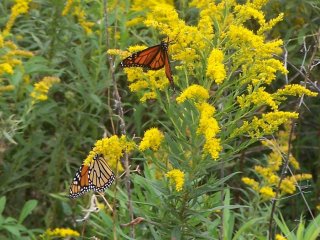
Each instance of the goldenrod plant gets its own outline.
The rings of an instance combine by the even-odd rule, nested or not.
[[[306,13],[298,24],[310,24],[310,30],[299,36],[297,25],[285,25],[288,19],[293,19],[291,3],[281,6],[272,0],[259,0],[141,1],[23,0],[0,1],[0,55],[0,193],[6,197],[1,199],[3,214],[12,217],[13,224],[26,201],[29,207],[24,217],[28,216],[28,222],[21,220],[17,229],[3,223],[0,236],[7,239],[22,237],[26,239],[205,239],[316,239],[319,235],[318,227],[317,168],[311,166],[317,147],[310,149],[310,156],[305,153],[305,142],[317,140],[305,138],[309,133],[302,129],[309,120],[319,118],[319,88],[316,81],[319,49],[310,47],[319,43],[320,35],[314,24],[319,18],[309,18]],[[303,13],[306,8],[313,17],[320,8],[310,8],[307,3],[293,0]],[[155,45],[159,52],[142,51]],[[167,79],[172,76],[175,89]],[[319,129],[319,123],[314,120],[314,128]],[[122,68],[120,62],[125,59],[127,64]]]

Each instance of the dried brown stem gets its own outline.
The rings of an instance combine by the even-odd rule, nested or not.
[[[115,73],[114,60],[112,56],[108,55],[109,68],[113,83],[113,88],[114,104],[115,108],[117,111],[117,116],[119,117],[121,134],[126,135],[126,125],[124,119],[124,113],[121,100],[121,96],[120,96],[115,76]],[[130,175],[129,162],[129,158],[127,152],[126,154],[125,152],[124,157],[121,161],[125,169],[125,180],[126,188],[128,196],[128,209],[130,217],[130,220],[133,221],[134,219],[133,209],[131,197],[131,186]],[[108,31],[108,20],[107,15],[108,17],[107,6],[107,2],[108,1],[104,0],[104,17],[105,21],[106,41],[106,50],[110,49],[110,37]],[[130,225],[130,236],[131,238],[135,238],[135,236],[134,225]]]
[[[282,166],[281,174],[280,179],[278,185],[276,189],[276,193],[275,197],[272,201],[272,205],[269,222],[269,240],[270,240],[274,239],[275,235],[273,231],[273,218],[279,195],[280,195],[280,187],[282,182],[286,175],[287,171],[289,168],[289,161],[291,152],[293,133],[294,133],[294,129],[296,122],[297,121],[293,119],[291,123],[291,127],[288,142],[288,150],[285,156],[284,162]],[[304,66],[304,60],[303,62],[300,68],[300,72],[304,77],[304,81],[305,85],[308,83],[312,83],[312,81],[309,77],[311,72],[313,68],[313,62],[316,55],[317,50],[316,46],[312,51],[309,63],[305,69]],[[299,110],[303,102],[303,100],[304,96],[301,96],[296,106],[295,111],[295,112],[299,112]],[[313,219],[314,219],[313,215],[300,188],[298,188],[304,200]],[[306,44],[304,41],[304,48],[305,52],[304,59],[305,60],[307,56],[309,49],[307,49]],[[318,39],[320,39],[320,30],[318,33]],[[287,58],[285,58],[285,65],[287,65]],[[305,74],[303,74],[304,69],[305,70]]]

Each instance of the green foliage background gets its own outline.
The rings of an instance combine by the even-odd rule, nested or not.
[[[113,217],[107,210],[91,214],[86,226],[75,221],[84,215],[81,210],[87,207],[90,200],[89,194],[76,201],[68,199],[69,184],[94,142],[105,134],[120,134],[119,120],[115,113],[112,82],[108,67],[105,30],[102,1],[81,1],[89,20],[97,23],[93,30],[95,34],[88,35],[72,16],[60,16],[66,1],[33,0],[28,14],[21,15],[15,22],[10,38],[21,48],[34,52],[35,56],[24,61],[23,67],[16,69],[11,79],[16,88],[13,92],[0,94],[0,190],[1,200],[0,237],[14,239],[23,236],[27,239],[36,239],[48,228],[67,227],[86,232],[85,237],[97,236],[102,239],[129,239],[129,229],[119,226],[129,221],[126,193],[123,180],[119,180],[119,185],[108,190],[106,195],[112,203],[116,197],[118,220],[124,221],[113,225]],[[252,172],[252,162],[236,163],[231,167],[227,162],[225,177],[213,176],[199,179],[208,183],[204,189],[190,189],[189,204],[198,211],[190,211],[183,201],[177,201],[177,196],[159,183],[154,169],[149,169],[144,165],[140,155],[133,157],[133,166],[140,165],[143,170],[144,178],[137,174],[132,175],[135,215],[144,217],[145,221],[135,226],[137,239],[219,239],[222,230],[226,239],[266,239],[266,231],[259,228],[258,223],[265,227],[269,213],[269,203],[257,206],[251,199],[253,194],[240,181],[242,172]],[[271,1],[264,10],[271,19],[284,11],[285,19],[270,33],[270,37],[278,37],[284,40],[288,56],[289,79],[300,81],[306,77],[305,69],[311,64],[310,60],[319,61],[319,42],[320,4],[316,1]],[[319,188],[320,162],[319,153],[320,143],[319,138],[320,126],[319,97],[305,100],[305,107],[300,114],[294,145],[294,154],[301,164],[303,171],[312,173],[313,177],[306,190],[306,197],[312,211],[317,216],[320,192]],[[156,102],[140,103],[138,97],[129,91],[124,73],[117,66],[116,75],[124,109],[128,136],[140,136],[151,126],[169,126],[170,121]],[[139,16],[139,12],[127,14],[131,1],[123,1],[125,8],[108,13],[111,36],[111,48],[125,49],[132,44],[159,42],[158,34],[145,28],[126,28],[127,21]],[[282,217],[277,218],[279,232],[291,234],[285,225],[292,229],[298,224],[294,221],[304,214],[306,222],[301,218],[299,229],[311,219],[301,198],[295,197],[284,200],[281,205]],[[32,106],[29,95],[33,84],[44,77],[55,75],[62,81],[51,89],[48,100]],[[187,7],[187,1],[176,1],[175,5],[182,18],[192,24],[197,14],[195,9]],[[0,4],[0,29],[3,29],[8,19],[13,0],[2,0]],[[308,77],[314,82],[319,80],[320,70],[316,66]],[[221,164],[215,161],[203,173],[213,172]],[[224,208],[220,207],[222,183],[225,187]],[[261,152],[257,152],[253,145],[251,157],[262,158]],[[31,83],[25,85],[23,75],[32,75]],[[296,102],[291,102],[286,107],[291,108]],[[172,148],[178,147],[172,139]],[[222,220],[225,228],[219,229]],[[319,230],[311,229],[309,235]],[[314,222],[320,225],[318,216]],[[305,232],[298,235],[303,239]],[[181,129],[185,130],[187,126],[181,125]],[[118,36],[111,32],[116,29]],[[165,94],[172,94],[169,89]]]

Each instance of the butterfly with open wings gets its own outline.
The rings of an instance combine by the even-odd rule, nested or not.
[[[91,190],[98,192],[102,192],[109,187],[114,182],[115,176],[113,172],[107,163],[102,154],[96,154],[89,166],[83,164],[77,172],[70,186],[70,195],[69,193],[70,198],[76,198]]]
[[[168,79],[171,85],[174,87],[173,79],[170,65],[168,51],[169,41],[161,41],[161,43],[138,52],[134,53],[133,54],[122,61],[121,60],[120,65],[123,67],[142,67],[147,70],[158,70],[164,67],[165,67],[165,72]]]

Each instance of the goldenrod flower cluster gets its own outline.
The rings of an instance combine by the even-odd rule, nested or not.
[[[27,51],[19,50],[18,48],[13,42],[4,40],[4,36],[0,33],[0,93],[3,92],[11,91],[15,89],[15,86],[10,83],[8,77],[4,77],[7,75],[12,75],[14,72],[15,67],[16,67],[22,64],[21,58],[26,57],[30,57],[34,55],[31,52]]]
[[[286,85],[283,89],[278,89],[275,93],[271,94],[265,91],[266,87],[259,87],[255,89],[252,84],[247,87],[248,95],[244,94],[237,97],[237,101],[242,109],[247,109],[253,105],[257,107],[264,105],[269,106],[273,111],[277,111],[281,102],[287,100],[287,96],[300,96],[304,95],[314,97],[318,95],[317,93],[311,91],[300,85],[295,84]]]
[[[47,95],[50,88],[55,84],[60,82],[60,79],[56,77],[45,77],[39,82],[34,84],[34,88],[30,95],[33,99],[33,103],[35,103],[38,101],[45,101],[48,99],[48,95]]]
[[[87,34],[91,34],[92,32],[92,27],[94,26],[94,22],[91,22],[87,20],[86,14],[82,7],[81,6],[79,1],[69,0],[68,0],[61,14],[62,16],[66,16],[71,10],[73,7],[72,15],[76,17],[78,22]]]
[[[43,236],[50,237],[79,237],[80,235],[80,233],[76,231],[69,228],[56,228],[54,229],[47,229]]]
[[[185,173],[178,169],[174,169],[170,171],[165,175],[171,180],[169,181],[173,184],[175,184],[176,191],[178,192],[182,190],[185,180]]]
[[[94,23],[89,21],[87,21],[86,13],[85,12],[80,6],[76,6],[74,10],[73,15],[76,16],[80,25],[85,31],[87,34],[91,34],[92,32],[92,28],[94,25]]]
[[[260,176],[260,183],[255,180],[251,178],[245,177],[242,178],[242,182],[243,182],[255,191],[261,196],[262,200],[269,200],[275,197],[275,193],[274,189],[278,186],[280,179],[279,172],[283,163],[283,157],[288,151],[288,143],[289,135],[288,124],[285,131],[281,131],[279,132],[277,140],[268,140],[262,141],[263,145],[268,146],[272,151],[267,158],[267,165],[266,167],[259,165],[255,166],[254,169],[257,175]],[[298,181],[307,180],[312,178],[312,174],[296,174],[298,175],[289,176],[285,177],[280,185],[281,195],[292,194],[296,192],[296,186]],[[296,170],[299,170],[300,168],[299,164],[295,158],[290,154],[289,161],[291,167]]]
[[[199,85],[192,85],[184,90],[175,100],[180,104],[188,100],[194,103],[198,110],[200,114],[199,121],[199,126],[197,130],[197,134],[205,136],[205,143],[203,149],[205,153],[210,155],[213,159],[217,159],[222,149],[220,143],[220,139],[216,137],[220,130],[217,120],[213,117],[216,110],[213,106],[206,102],[209,98],[209,92],[203,87]]]
[[[164,139],[164,135],[163,134],[159,129],[155,128],[151,128],[144,133],[144,137],[142,139],[140,143],[139,148],[140,151],[144,151],[148,149],[152,149],[153,151],[157,151],[159,148]]]
[[[213,116],[215,112],[215,108],[211,105],[208,103],[200,103],[196,105],[200,113],[199,126],[197,130],[197,134],[202,134],[205,138],[205,143],[203,149],[205,153],[209,154],[212,158],[212,159],[216,159],[219,157],[219,153],[222,151],[222,147],[220,143],[220,139],[215,136],[220,132],[220,129],[217,121]]]
[[[139,12],[147,9],[148,10],[149,10],[160,4],[168,4],[173,6],[173,0],[151,0],[147,1],[141,0],[134,0],[131,8],[132,11],[139,11]]]
[[[205,101],[209,99],[209,94],[207,90],[203,87],[199,85],[193,84],[195,85],[192,85],[183,91],[176,99],[177,103],[182,103],[188,99],[192,100],[195,102],[201,102]]]
[[[217,84],[221,84],[226,77],[226,72],[224,64],[223,65],[224,56],[222,51],[218,49],[213,49],[210,54],[209,58],[208,59],[208,65],[206,73],[206,75],[214,80]]]
[[[6,36],[10,33],[11,29],[14,24],[14,23],[18,16],[24,14],[28,12],[29,8],[29,3],[32,1],[30,0],[15,0],[15,3],[11,9],[11,14],[7,23],[6,24],[5,28],[3,31],[3,35]]]
[[[275,240],[286,240],[288,239],[283,236],[279,234],[276,234]]]
[[[252,105],[260,106],[265,105],[269,106],[273,111],[279,110],[278,109],[278,105],[274,99],[271,94],[265,91],[265,87],[260,87],[256,90],[253,90],[252,84],[251,86],[250,84],[248,88],[248,92],[251,92],[251,94],[245,95],[246,94],[237,97],[237,101],[242,109],[247,108],[248,108]]]
[[[74,2],[74,0],[67,0],[67,1],[64,8],[62,12],[62,16],[66,16],[69,12]]]
[[[89,166],[92,162],[94,158],[97,154],[102,154],[106,161],[107,161],[111,168],[116,169],[118,169],[118,171],[123,171],[123,168],[120,162],[121,157],[123,156],[124,152],[129,153],[135,148],[135,143],[127,139],[124,135],[119,138],[118,136],[114,135],[108,138],[109,137],[107,137],[97,141],[92,149],[89,153],[83,164]]]
[[[231,136],[233,137],[241,135],[246,134],[253,138],[258,138],[262,137],[266,135],[269,135],[277,131],[282,124],[286,123],[291,119],[297,119],[298,117],[298,113],[293,112],[289,112],[277,111],[276,112],[272,112],[264,114],[262,114],[261,118],[256,117],[255,116],[251,122],[245,121],[244,121],[242,126],[238,128],[233,132]]]

